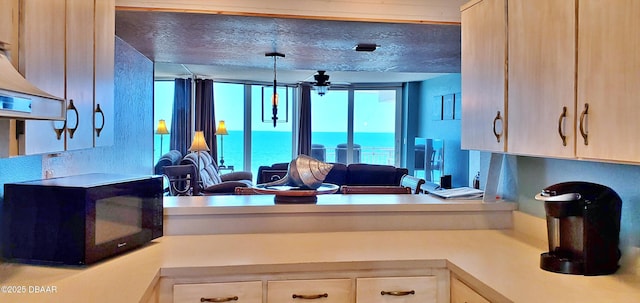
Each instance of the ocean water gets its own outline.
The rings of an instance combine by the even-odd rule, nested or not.
[[[252,146],[251,169],[255,178],[259,166],[291,161],[292,157],[292,140],[291,133],[272,131],[254,131],[252,135]],[[394,157],[394,133],[354,133],[354,144],[359,144],[361,148],[360,162],[376,164],[388,164],[393,165]],[[224,165],[233,165],[235,170],[243,170],[242,165],[244,157],[243,131],[229,131],[229,135],[223,136],[222,143],[218,138],[218,155],[223,155]],[[313,132],[312,137],[312,143],[325,145],[326,151],[326,162],[336,162],[335,151],[337,144],[347,143],[347,134],[340,132]],[[155,163],[160,156],[160,138],[157,134],[155,140],[154,159]],[[166,153],[169,149],[169,137],[164,135],[162,152]],[[220,147],[224,148],[221,154]]]

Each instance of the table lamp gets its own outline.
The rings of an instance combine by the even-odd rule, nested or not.
[[[224,168],[223,149],[223,137],[224,135],[228,135],[228,132],[226,128],[225,122],[224,120],[220,120],[217,128],[215,134],[220,136],[221,145],[220,152],[221,150],[220,163],[220,168]]]
[[[196,131],[192,143],[191,148],[190,146],[189,151],[196,152],[198,157],[197,164],[197,171],[196,176],[200,176],[200,152],[203,151],[208,151],[210,150],[206,142],[203,131]],[[197,186],[201,186],[201,181],[198,177],[197,184]]]
[[[163,141],[163,136],[167,134],[169,134],[169,132],[167,128],[166,123],[164,119],[160,119],[157,127],[156,134],[159,134],[160,136],[160,155],[162,155]]]

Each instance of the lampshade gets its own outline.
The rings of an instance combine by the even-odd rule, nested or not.
[[[228,132],[226,128],[225,122],[224,120],[220,120],[216,130],[215,135],[228,135]]]
[[[167,128],[166,123],[164,119],[160,119],[158,125],[156,132],[156,134],[162,134],[160,135],[169,134],[169,132]]]
[[[196,131],[192,143],[191,148],[190,146],[189,151],[208,151],[210,150],[205,140],[203,131]]]

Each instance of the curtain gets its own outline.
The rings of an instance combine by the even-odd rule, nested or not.
[[[298,154],[311,155],[311,144],[312,138],[311,131],[311,86],[306,84],[302,84],[302,90],[300,106],[299,130],[298,137]]]
[[[203,131],[206,142],[210,149],[210,153],[217,165],[218,161],[217,150],[217,145],[215,133],[216,129],[214,107],[214,99],[213,80],[209,79],[196,79],[195,102],[195,131]]]
[[[178,79],[180,78],[174,80],[175,85],[173,111],[172,115],[170,139],[170,149],[180,151],[182,155],[187,155],[192,139],[191,120],[191,79]]]

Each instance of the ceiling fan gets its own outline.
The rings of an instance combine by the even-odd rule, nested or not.
[[[331,83],[328,81],[330,76],[326,74],[325,75],[326,71],[322,70],[318,70],[318,74],[314,75],[315,82],[314,85],[318,93],[318,95],[323,96],[325,95]]]
[[[313,89],[315,89],[320,96],[324,96],[327,92],[330,86],[339,87],[343,87],[352,85],[348,82],[329,82],[330,75],[328,75],[326,71],[322,70],[318,70],[316,74],[313,75],[313,80],[316,80],[311,82],[311,76],[307,77],[303,82],[311,83],[313,85]]]

